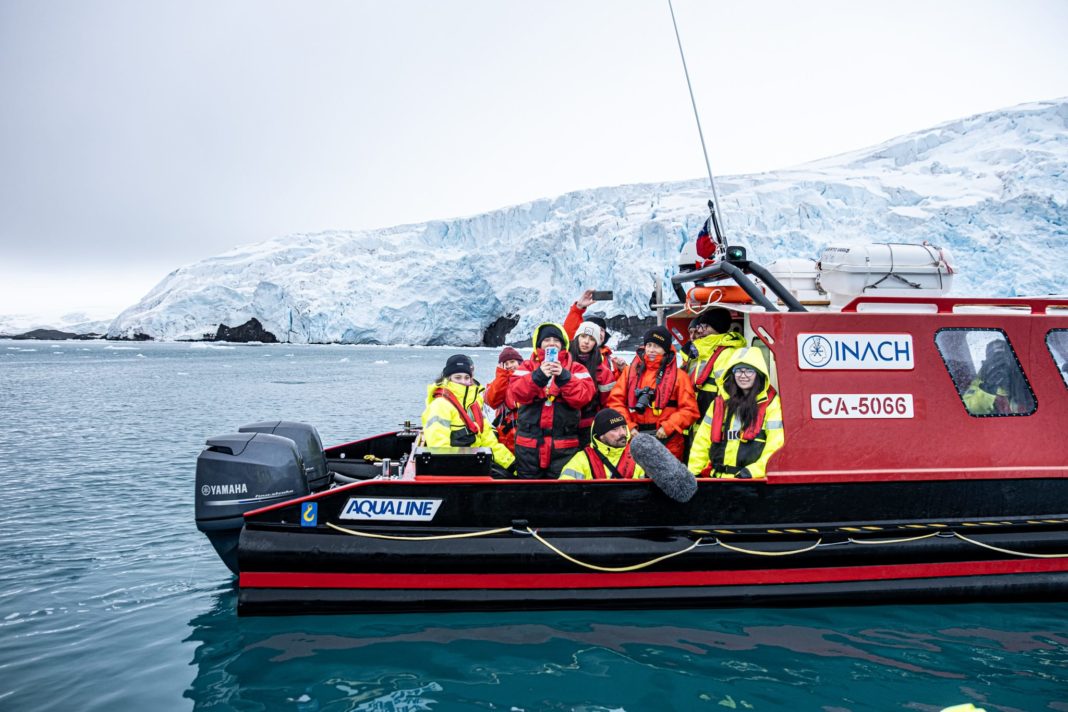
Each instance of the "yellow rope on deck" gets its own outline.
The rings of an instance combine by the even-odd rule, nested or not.
[[[660,562],[688,552],[697,547],[704,540],[699,538],[687,548],[658,557],[643,563],[622,567],[604,567],[580,561],[562,551],[543,538],[534,530],[528,527],[526,531],[536,540],[563,558],[575,564],[592,570],[613,573],[619,573],[639,570]]]
[[[355,536],[378,539],[401,541],[426,541],[456,539],[469,538],[503,533],[512,531],[512,527],[505,527],[496,529],[455,534],[407,537],[364,532],[349,529],[327,522],[326,526],[341,532]]]
[[[973,540],[954,531],[953,535],[966,542],[984,548],[1001,553],[1028,558],[1044,558],[1048,559],[1061,558],[1068,558],[1068,554],[1034,554],[1021,552],[997,547],[977,541]]]
[[[654,558],[648,561],[628,566],[616,567],[605,567],[581,561],[569,555],[539,535],[536,530],[527,527],[525,531],[541,544],[566,560],[587,569],[611,573],[620,573],[640,570],[691,551],[705,542],[705,538],[699,538],[686,548]],[[915,537],[869,540],[847,539],[848,543],[862,545],[896,544],[913,542],[933,537],[952,535],[965,542],[1000,553],[1027,558],[1055,559],[1068,558],[1068,554],[1047,554],[1027,553],[998,547],[969,538],[955,531],[947,532],[933,532]],[[511,526],[472,532],[423,536],[398,536],[353,530],[327,522],[326,526],[337,531],[360,537],[398,541],[427,541],[472,538],[516,531]],[[730,544],[716,538],[714,544],[735,552],[758,556],[789,556],[809,552],[823,545],[822,537],[810,546],[786,551],[763,551],[748,549]]]
[[[849,537],[848,541],[853,544],[870,545],[886,544],[907,543],[941,535],[939,531],[927,534],[914,537],[891,539],[865,540],[857,540]]]
[[[822,538],[817,540],[815,544],[805,548],[787,551],[761,551],[745,549],[727,544],[716,538],[716,543],[721,546],[732,551],[748,554],[762,556],[785,556],[799,554],[814,550],[822,544]]]

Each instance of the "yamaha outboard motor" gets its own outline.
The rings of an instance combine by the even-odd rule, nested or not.
[[[234,574],[238,573],[238,539],[243,526],[243,515],[249,511],[309,494],[309,488],[304,464],[293,439],[257,432],[243,432],[208,439],[197,461],[196,476],[195,509],[197,528],[206,534],[222,560]]]
[[[322,442],[316,428],[307,424],[288,421],[267,421],[241,426],[238,432],[260,432],[288,438],[294,442],[303,461],[310,491],[315,492],[326,488],[330,481]]]

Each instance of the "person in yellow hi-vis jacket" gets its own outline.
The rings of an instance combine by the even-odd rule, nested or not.
[[[736,350],[746,346],[745,338],[739,333],[732,330],[731,313],[722,307],[710,307],[690,321],[688,329],[691,341],[683,351],[687,358],[684,366],[694,383],[698,408],[702,417],[708,412],[723,380],[725,370]]]
[[[767,460],[785,443],[780,400],[770,384],[769,369],[763,353],[759,348],[747,347],[736,351],[727,367],[718,395],[698,427],[688,460],[688,469],[699,477],[733,478],[744,479],[765,477]]]
[[[559,479],[568,480],[640,479],[645,477],[644,469],[633,460],[630,451],[630,434],[625,417],[613,409],[605,408],[597,413],[590,428],[590,445],[576,453],[564,467]]]
[[[468,356],[460,354],[449,357],[439,379],[428,386],[426,406],[422,415],[423,434],[425,445],[429,447],[487,447],[491,449],[495,463],[511,473],[514,456],[505,446],[498,441],[491,424],[486,421],[483,411],[483,388],[474,378],[474,363]]]

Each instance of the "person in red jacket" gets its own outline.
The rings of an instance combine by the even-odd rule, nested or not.
[[[518,411],[518,404],[508,398],[508,386],[512,374],[523,360],[519,352],[511,346],[506,346],[499,355],[495,378],[488,386],[485,392],[484,401],[488,406],[495,409],[495,415],[493,425],[497,432],[498,440],[514,453],[515,449],[515,430]]]
[[[624,415],[631,430],[653,432],[681,462],[684,455],[686,429],[700,417],[693,384],[688,374],[677,366],[675,352],[671,345],[671,334],[664,326],[658,326],[646,332],[643,337],[644,346],[639,348],[632,363],[626,367],[609,396],[607,407],[612,408]]]
[[[597,388],[597,394],[580,412],[579,430],[580,446],[584,447],[590,444],[590,429],[596,415],[604,406],[618,376],[601,352],[600,336],[603,331],[593,322],[583,322],[578,328],[568,349],[573,359],[581,363],[592,376]]]
[[[559,324],[544,323],[535,328],[533,338],[535,349],[531,357],[514,371],[509,382],[508,395],[519,407],[515,444],[517,476],[524,479],[557,478],[565,464],[579,449],[578,427],[580,410],[597,396],[596,388],[590,373],[567,352],[568,340]]]
[[[604,318],[595,316],[586,317],[585,313],[588,307],[594,303],[593,294],[595,290],[586,290],[571,306],[563,324],[564,330],[569,339],[574,339],[578,328],[584,321],[596,324],[600,329],[600,349],[603,361],[607,363],[617,376],[626,365],[625,361],[613,355],[612,349],[607,346],[609,334]]]

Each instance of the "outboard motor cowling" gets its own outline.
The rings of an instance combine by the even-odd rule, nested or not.
[[[245,512],[306,495],[310,492],[303,462],[294,441],[288,438],[259,432],[244,432],[210,438],[198,458],[196,472],[195,512],[198,529],[206,534],[222,560],[234,573],[238,573],[237,546]]]
[[[238,432],[260,432],[288,438],[294,442],[303,461],[308,483],[312,493],[326,488],[330,481],[324,450],[321,439],[315,427],[304,423],[288,421],[265,421],[241,426]]]

